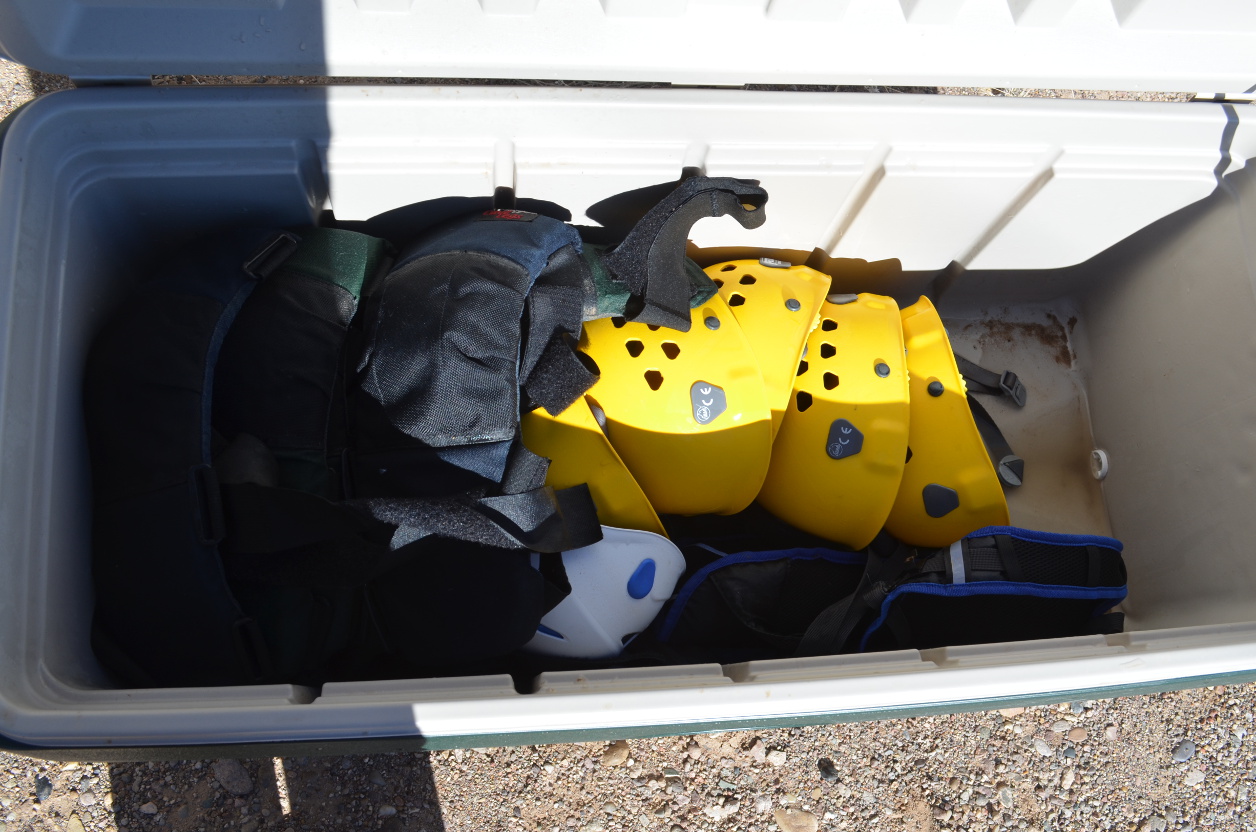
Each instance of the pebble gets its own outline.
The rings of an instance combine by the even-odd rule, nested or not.
[[[1005,718],[1010,719],[1024,713],[1026,709],[1022,707],[1016,707],[1012,708],[1000,709],[997,711]]]
[[[97,802],[97,797],[95,793],[91,791],[85,791],[80,794],[79,799],[80,804],[85,807],[89,807],[93,805]]]
[[[1175,762],[1185,762],[1191,759],[1194,755],[1196,751],[1196,746],[1194,742],[1188,739],[1184,739],[1175,746],[1172,752],[1172,757]]]
[[[155,804],[151,801],[143,804],[139,807],[139,811],[144,814],[151,815],[156,814],[157,808]]]
[[[1088,739],[1088,733],[1085,728],[1079,727],[1075,727],[1068,731],[1067,736],[1070,741],[1077,742],[1082,742]]]
[[[1063,734],[1068,732],[1073,727],[1072,723],[1066,720],[1058,720],[1051,726],[1051,730],[1057,733]]]
[[[1109,725],[1105,730],[1105,739],[1110,742],[1117,741],[1119,734],[1119,728],[1114,725]]]
[[[1086,707],[1083,703],[1079,702],[1075,702],[1070,705],[1071,711],[1075,714],[1081,714],[1085,711]]]
[[[999,802],[1005,807],[1010,808],[1014,805],[1014,793],[1011,788],[1006,787],[999,790],[998,795]]]
[[[1188,772],[1185,778],[1186,785],[1191,786],[1195,786],[1203,783],[1205,776],[1201,770],[1193,769]]]
[[[239,761],[232,759],[215,760],[211,767],[215,778],[230,793],[239,796],[250,794],[253,790],[253,781],[247,770]]]
[[[1073,768],[1069,768],[1064,771],[1061,780],[1061,789],[1066,791],[1072,788],[1075,781],[1076,774]]]
[[[1144,821],[1139,828],[1139,832],[1162,832],[1166,829],[1167,823],[1165,818],[1157,816],[1153,816]]]
[[[240,832],[257,832],[260,827],[259,821],[255,820],[249,820],[240,826]]]
[[[66,826],[66,832],[85,832],[85,828],[81,820],[77,814],[72,814]]]
[[[52,791],[52,783],[50,779],[43,775],[37,775],[35,778],[35,796],[37,801],[42,803],[50,798]]]
[[[773,816],[781,832],[817,832],[819,826],[817,817],[813,813],[802,810],[787,808],[776,809]]]
[[[601,823],[597,821],[594,821],[581,828],[581,832],[605,832],[605,826]]]
[[[989,739],[992,733],[992,729],[988,726],[981,726],[978,730],[979,736],[983,739]]]
[[[609,745],[603,752],[601,756],[601,764],[605,766],[612,767],[623,765],[628,759],[630,752],[629,744],[623,740],[619,740]]]
[[[382,805],[378,811],[378,817],[391,817],[397,814],[397,809],[390,805]]]
[[[833,782],[839,779],[839,773],[837,767],[830,758],[823,758],[818,761],[818,766],[822,779],[826,782]]]
[[[370,774],[369,778],[370,782],[378,786],[385,786],[385,781],[383,775],[379,771],[375,771]]]
[[[721,804],[714,804],[703,809],[703,813],[709,817],[714,821],[719,822],[726,819],[739,810],[740,806],[739,801],[732,799]],[[816,828],[813,824],[812,829]]]
[[[1045,757],[1053,756],[1053,751],[1050,745],[1042,738],[1036,738],[1033,743],[1036,752]]]
[[[690,758],[696,760],[701,758],[703,753],[701,747],[696,742],[691,741],[687,747],[686,752]]]
[[[787,756],[785,752],[779,749],[775,749],[766,755],[766,761],[774,767],[779,767],[785,764],[787,759]]]
[[[763,795],[756,798],[754,808],[757,813],[766,813],[772,809],[772,800],[769,796]]]
[[[755,761],[761,763],[765,761],[766,757],[766,747],[761,739],[756,738],[751,746],[747,751]]]
[[[1069,747],[1064,750],[1063,754],[1064,758],[1073,759],[1077,757],[1077,753],[1076,749],[1072,747]]]

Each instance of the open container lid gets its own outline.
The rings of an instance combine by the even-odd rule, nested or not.
[[[30,66],[84,80],[146,77],[153,74],[280,75],[597,80],[713,85],[780,84],[929,85],[1240,92],[1256,87],[1256,4],[1242,0],[6,0],[0,4],[0,51]]]

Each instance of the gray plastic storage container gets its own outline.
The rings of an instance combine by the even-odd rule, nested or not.
[[[0,732],[9,746],[69,757],[188,755],[187,746],[274,743],[477,746],[827,722],[1091,698],[1256,678],[1256,240],[1256,135],[1241,93],[1256,82],[1256,11],[1239,0],[578,0],[229,0],[0,0],[0,49],[19,61],[96,85],[50,95],[4,123],[0,180]],[[721,665],[542,674],[524,694],[506,676],[244,688],[121,690],[111,687],[91,651],[90,498],[79,388],[89,338],[153,252],[227,219],[308,224],[327,209],[354,220],[435,196],[492,194],[498,186],[581,210],[607,195],[677,177],[684,167],[762,180],[771,195],[766,226],[747,232],[728,219],[700,222],[693,238],[710,262],[737,247],[835,270],[838,288],[874,289],[906,299],[931,291],[963,355],[1018,371],[1032,391],[1033,407],[995,414],[1028,464],[1026,484],[1009,499],[1014,524],[1054,531],[1111,534],[1124,541],[1130,580],[1124,635]],[[1236,93],[1211,102],[1172,104],[683,88],[475,85],[201,88],[128,85],[154,72],[598,79],[704,84],[903,83],[1174,89]],[[1097,449],[1107,461],[1102,482],[1091,467]]]

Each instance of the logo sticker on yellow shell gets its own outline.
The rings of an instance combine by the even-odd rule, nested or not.
[[[522,442],[531,452],[552,460],[544,484],[559,489],[587,483],[602,525],[646,531],[666,536],[663,526],[642,490],[608,440],[587,401],[583,397],[555,418],[541,408],[521,416]]]
[[[796,371],[806,345],[808,335],[817,324],[819,311],[829,289],[831,277],[805,266],[793,266],[785,262],[766,258],[762,260],[737,260],[713,265],[704,270],[719,288],[719,294],[729,306],[754,350],[763,374],[772,413],[774,437],[778,431],[789,402]]]
[[[745,509],[754,499],[767,471],[772,444],[771,415],[758,362],[745,334],[724,301],[717,295],[691,311],[692,325],[688,333],[616,319],[599,319],[585,324],[580,346],[599,366],[602,378],[587,394],[605,412],[607,436],[658,513],[663,514],[731,514]]]
[[[967,403],[966,390],[944,327],[932,303],[924,297],[901,313],[910,379],[910,409],[909,456],[898,495],[885,526],[898,539],[912,546],[944,547],[981,527],[1007,525],[1010,520],[1004,492]]]
[[[908,439],[909,400],[899,307],[891,298],[868,294],[853,295],[831,294],[821,308],[819,323],[807,340],[807,354],[797,368],[792,398],[775,441],[769,473],[757,500],[774,515],[796,527],[856,549],[867,546],[883,526],[895,500],[904,469]]]

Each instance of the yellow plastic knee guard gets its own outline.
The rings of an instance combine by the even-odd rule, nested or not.
[[[849,295],[830,294],[820,311],[820,323],[808,337],[807,353],[798,370],[792,399],[774,444],[771,465],[758,501],[777,517],[801,529],[856,549],[865,548],[882,528],[895,500],[903,473],[908,441],[909,399],[901,320],[897,304],[891,298],[869,294]]]
[[[922,296],[917,303],[901,311],[911,388],[909,454],[899,491],[885,526],[897,539],[912,545],[926,547],[945,547],[980,527],[1009,524],[1009,514],[1004,492],[968,406],[965,386],[940,317],[930,300]]]
[[[607,436],[659,514],[732,514],[747,508],[758,492],[767,470],[772,442],[771,415],[756,355],[725,302],[717,295],[691,312],[692,327],[686,332],[615,319],[601,319],[586,323],[580,346],[599,366],[602,378],[586,395],[605,414]]]
[[[778,432],[791,395],[795,377],[809,333],[817,324],[819,311],[829,290],[831,280],[829,276],[804,266],[791,266],[784,262],[765,259],[733,261],[714,265],[705,270],[718,286],[720,295],[729,306],[755,352],[762,372],[772,413],[773,436]]]
[[[544,484],[560,489],[584,483],[588,485],[602,525],[646,531],[667,536],[658,517],[642,490],[608,440],[585,399],[581,398],[557,417],[549,415],[543,408],[524,414],[521,420],[522,442],[532,452],[552,460]]]

